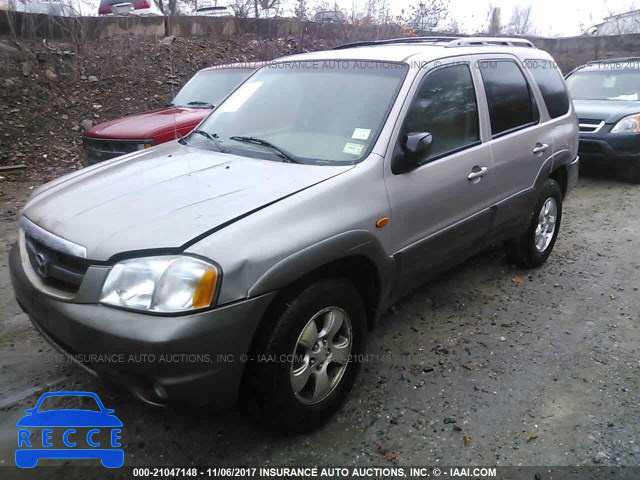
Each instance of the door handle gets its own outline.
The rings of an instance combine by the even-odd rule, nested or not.
[[[548,149],[549,145],[547,144],[543,144],[538,142],[535,146],[532,151],[532,153],[536,155],[540,154],[544,152]]]
[[[467,177],[468,180],[474,182],[474,181],[478,181],[488,172],[488,168],[483,166],[484,167],[477,167],[477,165]]]

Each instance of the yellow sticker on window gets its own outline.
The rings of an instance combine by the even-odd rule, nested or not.
[[[361,155],[364,149],[364,145],[355,143],[348,142],[350,143],[346,143],[343,149],[343,153],[354,155],[358,155],[357,156]]]

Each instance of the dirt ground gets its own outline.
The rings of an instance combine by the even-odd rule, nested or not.
[[[499,249],[480,255],[412,294],[386,313],[370,338],[368,351],[388,360],[366,364],[347,403],[329,424],[313,434],[291,438],[265,433],[235,411],[219,415],[202,410],[150,407],[106,386],[74,366],[68,365],[36,332],[13,299],[7,271],[7,251],[16,236],[16,215],[32,187],[28,182],[0,183],[0,378],[0,465],[12,465],[16,439],[15,423],[43,392],[53,390],[84,390],[97,392],[108,408],[113,408],[124,425],[122,434],[126,465],[355,465],[599,465],[640,465],[640,252],[640,187],[611,180],[583,178],[565,204],[562,229],[554,252],[544,267],[530,272],[510,267]],[[47,468],[30,471],[34,477],[87,478],[81,470]]]

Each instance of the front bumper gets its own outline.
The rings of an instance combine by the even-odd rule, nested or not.
[[[640,134],[613,134],[606,132],[599,132],[594,134],[584,133],[580,133],[579,150],[579,155],[581,159],[581,165],[586,171],[593,170],[622,171],[627,172],[631,169],[640,168]]]
[[[35,288],[28,278],[16,243],[10,253],[11,279],[18,302],[28,315],[34,325],[52,345],[90,372],[130,391],[142,400],[152,404],[163,405],[173,402],[206,405],[213,409],[223,409],[233,406],[237,400],[248,351],[259,322],[275,294],[273,293],[223,306],[209,311],[173,317],[148,315],[116,309],[97,304],[78,304],[54,298]]]

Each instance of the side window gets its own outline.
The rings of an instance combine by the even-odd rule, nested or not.
[[[549,60],[532,59],[525,62],[525,64],[540,89],[549,114],[552,118],[556,118],[566,114],[569,110],[569,101],[564,81],[560,73]]]
[[[477,62],[485,87],[490,117],[491,127],[493,136],[518,128],[536,123],[539,118],[539,114],[527,82],[522,72],[516,63],[512,61],[503,61],[492,60]]]
[[[417,132],[428,132],[432,134],[433,138],[432,148],[428,158],[433,158],[474,144],[479,141],[479,124],[476,97],[470,70],[468,65],[460,64],[436,69],[425,76],[407,114],[403,130],[405,134]]]

